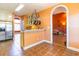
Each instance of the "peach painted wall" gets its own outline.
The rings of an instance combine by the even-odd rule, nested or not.
[[[48,36],[50,33],[48,32],[49,30],[48,29],[44,30],[46,27],[44,27],[42,22],[42,27],[44,28],[41,31],[39,31],[38,32],[36,31],[36,32],[31,31],[31,32],[25,31],[24,32],[21,32],[21,47],[25,47],[25,46],[28,46],[38,42],[44,40],[44,39],[49,39],[49,36]],[[24,28],[26,28],[27,25],[27,16],[22,16],[22,18],[24,20]],[[41,21],[43,21],[42,19]],[[26,29],[25,29],[26,30]],[[45,35],[46,34],[46,35]]]
[[[34,44],[43,40],[47,40],[50,39],[50,35],[49,37],[50,33],[48,31],[50,30],[41,30],[43,31],[30,32],[26,32],[28,31],[24,32],[24,36],[23,40],[24,38],[23,43],[25,43],[21,45],[24,46],[24,47],[27,46]]]
[[[73,48],[79,48],[79,36],[78,35],[79,35],[79,26],[78,25],[79,25],[79,14],[78,13],[79,13],[79,4],[76,3],[76,4],[66,4],[66,3],[65,4],[59,4],[59,5],[64,5],[68,7],[68,10],[69,10],[69,16],[68,17],[70,18],[68,20],[70,21],[68,23],[69,24],[69,33],[68,34],[69,34],[69,47],[73,47]],[[26,45],[29,45],[39,41],[38,42],[44,39],[44,40],[48,40],[49,41],[50,40],[50,28],[49,28],[50,27],[50,15],[52,10],[53,10],[53,7],[50,7],[50,8],[43,10],[39,12],[39,15],[40,15],[40,19],[42,22],[42,26],[46,28],[49,28],[46,32],[38,32],[38,33],[25,33],[25,36],[27,36],[27,37],[24,37],[25,39],[24,39],[24,45],[26,46]],[[45,34],[43,35],[42,33],[46,33],[47,36],[44,36]],[[44,37],[40,38],[41,35],[42,34]],[[27,40],[28,37],[28,40]],[[56,5],[56,6],[58,6]],[[55,6],[54,6],[55,7]]]
[[[79,35],[78,37],[79,33],[79,25],[78,27],[79,23],[79,4],[77,3],[73,3],[69,4],[68,2],[68,4],[67,3],[63,4],[57,4],[60,5],[64,5],[68,7],[69,13],[68,19],[69,17],[68,21],[69,27],[69,34],[68,32],[69,38],[69,47],[78,48],[79,50]],[[50,24],[50,16],[51,12],[53,9],[53,7],[51,7],[47,9],[42,11],[40,14],[41,15],[41,19],[43,19],[43,22],[44,26],[49,26]],[[56,6],[57,6],[57,5],[56,4]],[[54,5],[54,7],[55,7],[55,6]],[[49,34],[49,36],[50,36],[50,35]],[[48,40],[49,40],[49,39],[48,38]]]
[[[52,8],[48,8],[48,9],[43,10],[39,12],[40,18],[41,22],[42,20],[42,25],[43,27],[50,26],[50,20],[49,22],[50,17],[50,13],[52,12],[50,12]]]
[[[31,32],[25,31],[24,32],[21,32],[21,47],[25,47],[26,46],[28,46],[43,40],[47,40],[50,39],[50,36],[49,35],[51,34],[49,33],[49,28],[46,25],[43,25],[44,23],[42,23],[42,27],[44,28],[41,31],[38,31],[38,32],[36,31],[36,32],[31,31]],[[26,28],[27,17],[25,16],[22,17],[24,21],[24,26]],[[41,20],[43,22],[44,20]],[[22,36],[24,36],[22,37]],[[45,26],[46,26],[46,27]],[[26,30],[26,29],[25,29]],[[24,37],[24,38],[23,38]]]
[[[45,33],[44,31],[45,35],[44,33],[45,36],[45,39],[43,40],[48,40],[49,42],[51,37],[50,32],[50,16],[51,12],[50,12],[52,8],[48,8],[39,12],[41,23],[42,21],[42,27],[46,29]]]
[[[24,38],[22,37],[22,39],[25,39],[21,41],[22,43],[21,45],[22,45],[22,48],[23,46],[28,46],[43,40],[50,40],[50,30],[49,31],[50,21],[49,20],[47,20],[49,17],[46,16],[46,14],[51,15],[48,13],[48,10],[50,10],[50,9],[47,10],[43,13],[43,11],[40,11],[39,14],[40,15],[40,19],[42,23],[41,23],[42,31],[39,31],[39,32],[28,32],[26,31],[24,33],[23,32],[21,36],[24,36]],[[27,17],[26,16],[21,17],[24,19],[24,27],[26,27]],[[44,17],[45,15],[46,17]],[[23,43],[25,43],[23,44]],[[43,16],[42,16],[43,15]],[[26,30],[26,29],[25,29]],[[24,34],[24,35],[23,35]]]
[[[38,31],[40,32],[24,32],[24,46],[28,46],[38,42],[44,39],[43,33],[45,32],[41,31]]]

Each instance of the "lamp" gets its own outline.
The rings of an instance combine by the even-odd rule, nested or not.
[[[65,26],[67,24],[65,22],[61,22],[63,23],[61,24]]]

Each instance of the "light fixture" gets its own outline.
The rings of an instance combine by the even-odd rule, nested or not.
[[[64,22],[62,22],[62,25],[66,25],[66,23]]]
[[[14,10],[16,11],[20,11],[24,6],[25,5],[21,4]]]
[[[10,14],[9,18],[13,17],[11,16]]]

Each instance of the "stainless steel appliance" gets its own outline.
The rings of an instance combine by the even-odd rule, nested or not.
[[[0,41],[5,40],[5,22],[0,22]]]
[[[0,41],[9,40],[7,39],[12,39],[12,22],[6,21],[0,21]]]

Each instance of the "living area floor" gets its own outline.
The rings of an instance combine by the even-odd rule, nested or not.
[[[54,45],[49,44],[47,43],[43,43],[36,46],[27,50],[23,53],[25,53],[25,55],[30,56],[79,56],[79,52],[73,51],[66,48],[66,43],[65,45],[66,39],[66,35],[54,35],[53,38],[54,36],[53,40],[54,38]]]
[[[42,43],[42,44],[36,46],[30,49],[26,50],[27,51],[23,53],[25,53],[25,55],[30,56],[79,56],[79,52],[77,52],[70,50],[65,47],[57,46],[59,45],[54,45],[54,46],[46,43]]]
[[[43,43],[36,46],[28,49],[24,51],[21,49],[20,44],[20,33],[16,33],[14,37],[14,40],[4,41],[6,42],[0,42],[0,56],[79,56],[79,52],[74,51],[70,50],[63,46],[57,44],[51,45],[47,43]],[[55,39],[60,39],[58,38],[57,38]],[[55,37],[56,37],[56,36],[55,35]],[[62,40],[62,37],[61,38]]]

